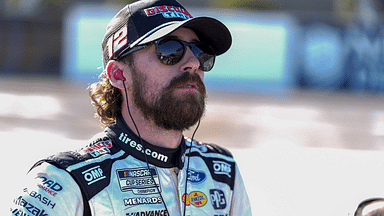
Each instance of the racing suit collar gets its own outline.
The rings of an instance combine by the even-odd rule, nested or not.
[[[140,143],[140,139],[127,125],[122,116],[120,116],[117,120],[115,124],[109,125],[106,129],[106,133],[112,138],[114,142],[119,146],[127,153],[139,160],[146,162],[145,156],[147,157],[148,163],[159,167],[167,168],[171,168],[176,167],[182,169],[184,164],[183,163],[184,154],[186,149],[186,145],[184,136],[178,148],[174,149],[157,146],[150,143],[142,139],[142,143]]]

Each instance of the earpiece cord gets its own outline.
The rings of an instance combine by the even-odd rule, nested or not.
[[[188,152],[188,158],[186,152],[185,157],[187,157],[187,161],[186,178],[185,183],[184,200],[184,209],[183,216],[187,215],[186,214],[187,198],[187,188],[188,178],[189,166],[190,158],[190,154],[194,139],[194,137],[200,125],[200,118],[198,122],[198,123],[195,129],[191,138],[191,145]]]
[[[127,107],[129,115],[133,123],[139,137],[140,143],[142,144],[144,152],[146,151],[145,147],[143,144],[143,142],[140,133],[134,120],[130,111],[128,100],[128,96],[127,91],[124,81],[122,79],[125,92]],[[164,199],[160,191],[159,187],[155,181],[153,176],[150,170],[149,163],[147,157],[148,156],[144,153],[145,160],[147,165],[148,173],[149,171],[152,180],[156,187],[157,191],[161,198],[166,211],[169,216],[169,212],[168,210]]]

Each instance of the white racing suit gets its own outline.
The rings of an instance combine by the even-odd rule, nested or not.
[[[126,216],[175,216],[184,215],[184,207],[187,215],[194,216],[207,215],[211,216],[246,215],[251,215],[250,203],[238,168],[233,158],[229,152],[215,145],[196,142],[191,145],[191,140],[184,138],[178,149],[168,149],[152,145],[144,141],[140,144],[140,139],[128,128],[123,119],[119,118],[117,123],[109,126],[104,132],[95,137],[91,143],[80,150],[60,153],[38,162],[27,175],[26,185],[14,199],[11,208],[11,214],[17,216],[27,216],[31,215],[40,216],[90,216],[109,216],[113,215]],[[185,187],[187,183],[187,194],[185,197]],[[189,161],[188,174],[187,173],[188,157]]]

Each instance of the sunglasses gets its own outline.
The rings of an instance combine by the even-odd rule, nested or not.
[[[209,71],[213,68],[215,60],[215,55],[213,50],[210,46],[200,42],[187,42],[179,39],[171,38],[164,38],[151,42],[155,44],[158,59],[165,65],[174,65],[181,61],[185,54],[188,46],[195,57],[199,60],[200,64],[199,69],[205,72]],[[137,46],[127,52],[121,54],[118,59],[148,46],[149,44]]]

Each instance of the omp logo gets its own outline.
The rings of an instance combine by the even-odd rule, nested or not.
[[[192,169],[189,169],[188,172],[188,181],[189,181],[193,183],[200,183],[204,181],[205,181],[206,177],[206,174],[204,172],[200,171],[196,171]]]
[[[215,174],[222,174],[226,175],[231,178],[230,171],[231,173],[232,167],[231,169],[231,164],[229,164],[223,161],[213,161],[213,169]]]
[[[88,183],[88,185],[90,185],[96,182],[105,178],[107,177],[103,175],[103,170],[99,167],[101,166],[97,166],[95,167],[94,167],[82,172],[84,178]]]
[[[137,151],[145,154],[152,157],[153,158],[163,162],[167,162],[168,158],[168,156],[161,154],[148,148],[144,149],[143,145],[129,138],[128,135],[122,132],[119,137],[119,140],[126,144],[130,144],[128,145],[133,149]]]
[[[162,14],[164,18],[177,18],[188,19],[193,18],[192,15],[183,8],[182,7],[170,6],[157,6],[145,9],[144,10],[145,14],[149,17],[149,16],[153,16],[158,14]]]
[[[131,191],[135,194],[153,194],[157,193],[161,190],[159,178],[156,168],[150,168],[149,170],[146,168],[137,168],[135,169],[130,169],[116,170],[120,186],[122,192]]]
[[[210,197],[211,203],[214,209],[225,209],[227,205],[225,195],[223,191],[218,189],[210,189]]]

